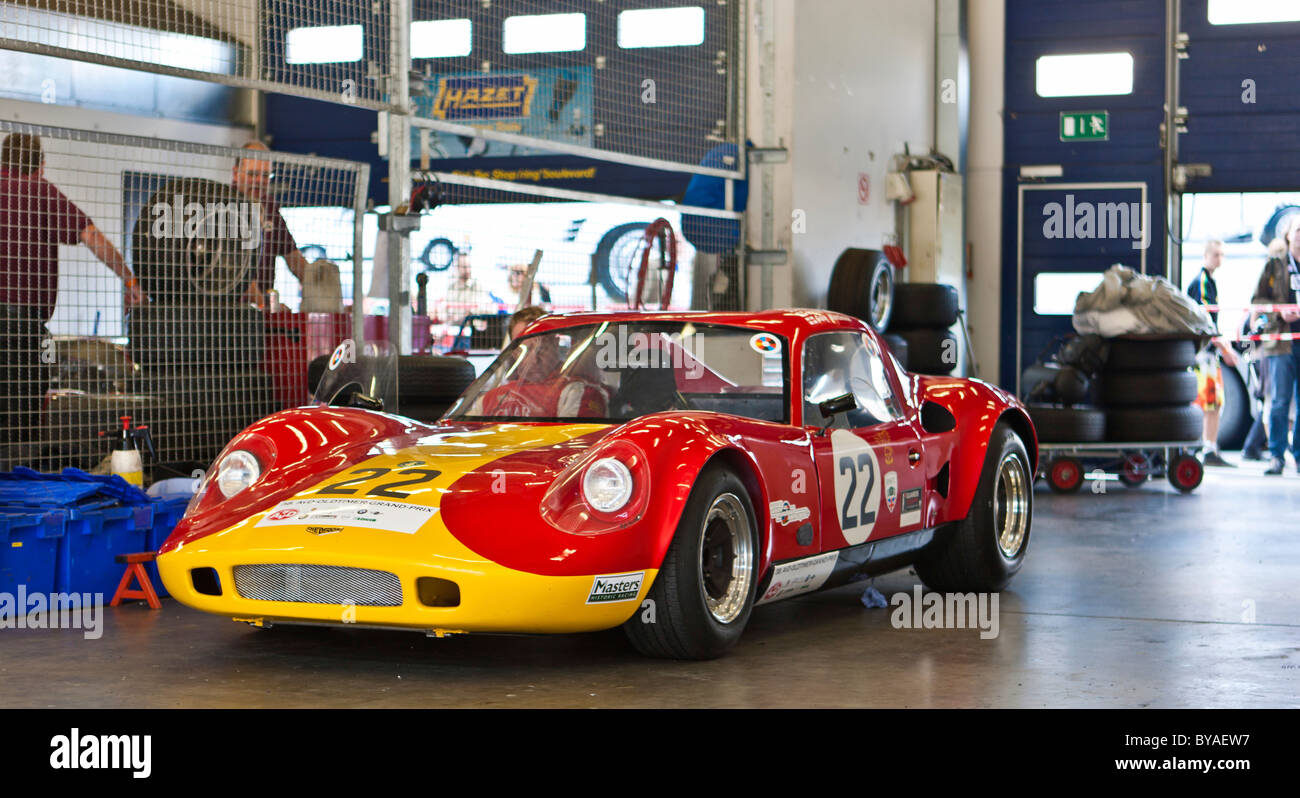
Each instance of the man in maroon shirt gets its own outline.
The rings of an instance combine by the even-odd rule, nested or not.
[[[265,301],[265,292],[274,287],[275,257],[284,257],[292,274],[301,281],[308,263],[297,247],[296,243],[283,218],[280,207],[271,194],[270,185],[274,170],[272,161],[254,157],[237,159],[232,172],[232,185],[252,201],[260,204],[262,231],[258,258],[246,288],[248,300],[260,305]],[[245,150],[266,152],[268,148],[258,140],[244,145]]]
[[[0,148],[0,365],[0,413],[0,445],[32,440],[38,423],[37,411],[48,384],[47,366],[54,356],[46,341],[46,325],[56,307],[59,271],[58,246],[83,243],[124,282],[124,302],[127,308],[146,300],[120,253],[81,210],[43,176],[44,160],[38,136],[15,133],[6,136]]]

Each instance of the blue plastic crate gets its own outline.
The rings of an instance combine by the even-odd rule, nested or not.
[[[34,509],[26,511],[0,510],[0,592],[16,596],[19,585],[25,585],[27,593],[54,593],[60,544],[65,535],[67,511]]]
[[[154,513],[153,522],[147,538],[146,547],[141,551],[157,551],[169,536],[183,515],[190,500],[188,496],[168,499],[154,500]],[[154,588],[160,598],[169,595],[165,589],[155,563],[149,563],[146,567]]]
[[[62,592],[103,593],[106,602],[113,596],[126,567],[115,561],[115,555],[147,551],[147,539],[153,523],[154,507],[151,503],[133,507],[113,506],[98,508],[67,508],[68,524],[60,548],[55,589]]]

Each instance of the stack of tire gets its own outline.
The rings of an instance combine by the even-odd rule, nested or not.
[[[841,254],[834,265],[828,291],[827,309],[863,319],[878,332],[903,367],[913,372],[935,375],[950,374],[956,366],[957,341],[950,329],[958,319],[958,295],[955,288],[942,284],[896,283],[894,267],[883,253],[876,250],[849,248]]]
[[[1203,413],[1192,404],[1197,395],[1197,379],[1191,370],[1197,353],[1196,341],[1189,339],[1135,339],[1118,338],[1110,340],[1110,351],[1098,385],[1098,400],[1105,409],[1105,441],[1110,442],[1195,442],[1201,439]]]
[[[476,377],[473,365],[465,358],[430,355],[407,355],[398,357],[397,393],[398,407],[385,409],[422,422],[436,422],[470,385]],[[310,362],[308,372],[308,384],[310,391],[314,394],[328,364],[330,355],[321,355]]]
[[[915,283],[901,283],[896,286],[895,303],[890,332],[904,343],[907,353],[909,371],[930,375],[950,375],[957,365],[958,340],[950,328],[957,323],[959,310],[958,292],[954,287],[943,284]]]

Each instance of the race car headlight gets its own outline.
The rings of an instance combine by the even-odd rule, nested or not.
[[[633,478],[627,466],[615,458],[605,458],[596,461],[587,468],[582,481],[582,491],[586,502],[599,512],[610,513],[618,511],[627,504],[633,494]]]
[[[256,457],[248,451],[236,450],[231,452],[223,458],[218,468],[216,483],[223,496],[228,499],[251,486],[257,480],[261,473],[261,467]]]

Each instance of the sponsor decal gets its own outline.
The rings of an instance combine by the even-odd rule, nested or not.
[[[898,490],[898,480],[897,473],[892,471],[885,474],[884,481],[884,498],[889,512],[894,512],[896,505]]]
[[[811,512],[809,508],[796,506],[785,500],[773,501],[769,506],[770,514],[774,522],[784,526],[803,521],[811,518]]]
[[[770,354],[780,352],[781,347],[780,340],[776,335],[769,333],[759,333],[752,336],[749,342],[752,349],[760,354]]]
[[[291,525],[307,525],[321,527],[364,527],[413,535],[438,512],[438,508],[376,500],[349,498],[309,498],[283,501],[254,526],[261,527]]]
[[[831,432],[832,466],[837,514],[843,536],[849,545],[856,545],[867,541],[876,523],[882,490],[881,470],[872,446],[853,432],[846,430],[835,430]]]
[[[832,572],[838,558],[838,551],[824,554],[774,566],[773,575],[768,587],[756,605],[814,591],[821,587]]]
[[[902,492],[902,508],[900,516],[900,526],[916,525],[921,523],[921,488],[915,488]]]
[[[600,575],[595,577],[586,604],[618,602],[635,600],[639,594],[645,576],[644,572],[639,572],[609,575]]]
[[[337,533],[342,531],[343,527],[306,526],[306,531],[310,534],[321,536]]]
[[[537,78],[522,74],[497,74],[474,76],[450,76],[440,78],[432,109],[433,117],[446,120],[474,120],[529,117],[538,85]]]

